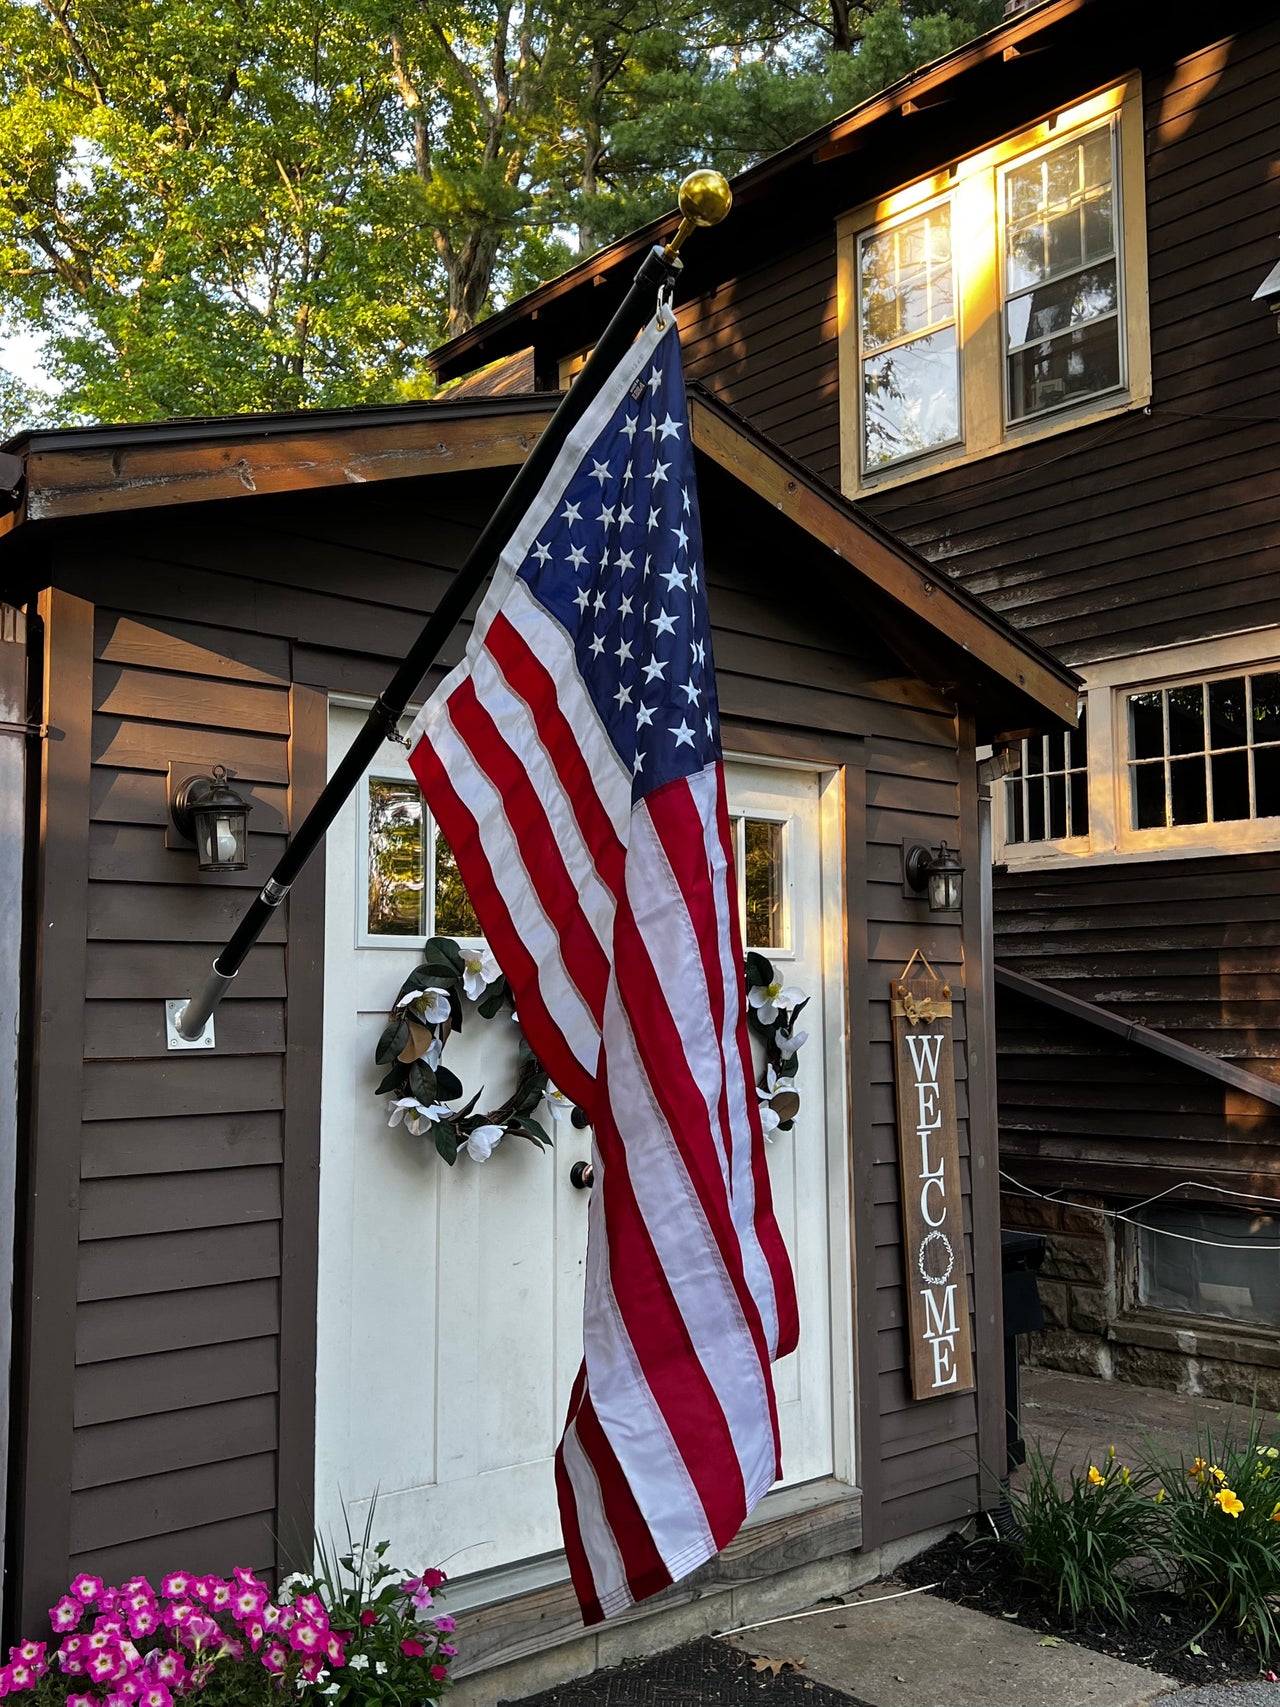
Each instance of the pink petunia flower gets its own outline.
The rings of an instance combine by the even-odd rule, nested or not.
[[[190,1591],[192,1579],[189,1573],[181,1572],[173,1572],[163,1578],[161,1584],[161,1594],[169,1600],[179,1600],[185,1598]]]
[[[145,1684],[137,1674],[127,1675],[118,1682],[116,1692],[125,1700],[131,1703],[136,1702],[143,1691]]]
[[[0,1698],[9,1694],[12,1683],[10,1668],[6,1667],[0,1667]]]
[[[85,1693],[70,1693],[66,1698],[66,1707],[99,1707],[94,1697]]]
[[[195,1615],[197,1609],[188,1601],[175,1601],[165,1608],[163,1615],[163,1622],[167,1628],[181,1630],[191,1616]]]
[[[101,1683],[113,1680],[120,1662],[118,1649],[104,1648],[95,1652],[89,1660],[86,1669],[94,1680]]]
[[[438,1653],[450,1657],[455,1657],[458,1651],[455,1645],[447,1643],[443,1643],[439,1645]]]
[[[63,1596],[49,1611],[50,1622],[55,1632],[74,1631],[80,1623],[85,1611],[85,1603],[68,1594]]]
[[[101,1627],[101,1621],[94,1628],[84,1639],[85,1647],[92,1652],[97,1652],[114,1645],[113,1633]]]
[[[328,1614],[323,1602],[315,1593],[308,1593],[298,1597],[294,1603],[294,1610],[297,1615],[305,1618],[323,1628],[328,1628]]]
[[[156,1679],[175,1688],[180,1688],[187,1676],[187,1662],[180,1652],[171,1649],[156,1653],[152,1660]]]
[[[235,1638],[228,1635],[223,1635],[219,1656],[241,1661],[244,1656],[243,1644]]]
[[[46,1644],[29,1639],[10,1649],[10,1664],[17,1662],[31,1666],[36,1676],[42,1675],[47,1669],[45,1662]]]
[[[306,1619],[299,1619],[289,1631],[289,1642],[291,1647],[298,1651],[309,1654],[321,1649],[324,1641],[324,1635],[319,1626]]]
[[[103,1594],[103,1583],[102,1578],[81,1573],[72,1582],[69,1587],[69,1593],[85,1604],[92,1604],[100,1600]]]
[[[259,1617],[266,1603],[267,1597],[265,1588],[254,1586],[240,1586],[234,1596],[230,1597],[233,1616],[240,1622]]]
[[[193,1643],[199,1645],[210,1641],[221,1633],[217,1621],[207,1614],[192,1612],[185,1624],[183,1635]]]
[[[325,1650],[326,1656],[330,1664],[335,1667],[343,1665],[345,1660],[345,1637],[330,1630],[326,1639]]]
[[[232,1586],[222,1579],[210,1579],[210,1591],[208,1597],[208,1603],[211,1609],[216,1611],[225,1609],[232,1601]]]
[[[376,1625],[378,1618],[378,1612],[373,1608],[366,1608],[360,1613],[359,1622],[363,1627],[368,1628]]]
[[[303,1660],[299,1669],[299,1674],[302,1679],[308,1682],[314,1682],[318,1680],[324,1669],[324,1656],[319,1653],[309,1655]]]
[[[141,1639],[155,1632],[159,1625],[159,1619],[154,1609],[148,1606],[144,1606],[130,1613],[128,1620],[129,1634],[136,1640]]]
[[[130,1699],[118,1690],[107,1693],[105,1700],[105,1707],[134,1707]]]
[[[172,1707],[172,1697],[168,1688],[163,1683],[156,1683],[142,1695],[140,1707]]]
[[[273,1631],[281,1627],[282,1609],[273,1602],[268,1601],[263,1607],[261,1615],[262,1621],[266,1630]]]
[[[409,1597],[411,1603],[418,1611],[423,1612],[430,1610],[433,1605],[433,1596],[429,1588],[424,1583],[419,1583]]]
[[[448,1634],[453,1632],[456,1627],[455,1620],[450,1616],[445,1615],[440,1617],[435,1620],[435,1626],[438,1631]]]
[[[243,1626],[244,1632],[251,1646],[255,1652],[260,1648],[266,1634],[264,1626],[260,1619],[250,1619]]]
[[[241,1567],[233,1567],[232,1577],[241,1587],[265,1587],[252,1569]]]
[[[424,1657],[426,1653],[425,1645],[419,1640],[415,1638],[405,1638],[400,1644],[402,1653],[409,1657]]]
[[[442,1665],[436,1664],[431,1667],[431,1675],[434,1681],[442,1681],[448,1677],[447,1667]]]
[[[289,1651],[283,1644],[276,1642],[269,1645],[261,1654],[261,1661],[265,1668],[272,1672],[279,1673],[283,1671],[289,1659]]]

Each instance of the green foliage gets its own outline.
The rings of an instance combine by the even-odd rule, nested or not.
[[[1242,1634],[1265,1660],[1280,1654],[1280,1434],[1266,1430],[1255,1408],[1242,1439],[1216,1442],[1207,1428],[1198,1441],[1196,1455],[1190,1464],[1169,1457],[1153,1465],[1162,1482],[1160,1549],[1169,1574],[1190,1601],[1208,1612],[1206,1628],[1219,1621]]]
[[[1074,1626],[1097,1615],[1127,1626],[1140,1585],[1135,1579],[1135,1567],[1150,1556],[1157,1538],[1158,1514],[1152,1496],[1153,1475],[1145,1468],[1133,1472],[1116,1463],[1113,1447],[1100,1465],[1072,1471],[1065,1480],[1058,1475],[1058,1452],[1048,1456],[1032,1445],[1017,1487],[1010,1490],[1010,1502],[1022,1537],[1017,1543],[1026,1575],[1055,1597],[1058,1612]]]

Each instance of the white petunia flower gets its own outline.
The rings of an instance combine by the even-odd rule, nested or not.
[[[370,1663],[367,1654],[357,1653],[349,1658],[346,1663],[348,1670],[358,1671],[368,1669]]]
[[[482,998],[486,988],[500,976],[500,969],[495,957],[486,945],[463,954],[463,986],[465,995],[473,1001]]]
[[[449,1021],[451,1014],[448,992],[438,986],[406,993],[397,1003],[397,1008],[414,1007],[416,1016],[426,1025],[434,1026]]]
[[[386,1662],[380,1660],[375,1662],[375,1671],[377,1675],[386,1675],[388,1668]]]
[[[504,1135],[504,1127],[490,1123],[478,1127],[465,1138],[464,1147],[474,1162],[482,1163],[488,1159]]]
[[[793,1058],[803,1044],[807,1041],[808,1033],[804,1031],[794,1033],[779,1029],[775,1034],[775,1040],[780,1054],[787,1059]]]
[[[786,987],[777,982],[752,986],[748,993],[748,1005],[754,1009],[761,1024],[771,1025],[783,1011],[793,1009],[804,999],[804,992],[795,987]]]

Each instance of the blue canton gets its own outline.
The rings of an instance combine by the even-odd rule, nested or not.
[[[633,800],[701,769],[720,756],[720,737],[692,450],[677,336],[673,327],[584,458],[518,574],[567,632],[575,648],[579,671],[614,747],[633,775]]]

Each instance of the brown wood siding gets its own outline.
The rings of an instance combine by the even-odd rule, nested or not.
[[[285,999],[297,980],[319,985],[296,934],[298,912],[277,921],[218,1014],[218,1055],[169,1055],[158,1027],[162,998],[190,990],[279,848],[304,772],[313,788],[324,763],[324,690],[376,693],[490,507],[501,477],[480,474],[205,507],[191,526],[179,511],[81,527],[59,541],[57,581],[98,603],[90,814],[81,1206],[75,1269],[78,1304],[70,1564],[106,1571],[273,1562],[282,1522],[286,1549],[304,1534],[310,1495],[309,1346],[281,1347],[313,1289],[319,1018]],[[980,1452],[974,1395],[915,1404],[908,1392],[887,984],[918,945],[960,988],[963,933],[901,894],[901,839],[958,839],[960,806],[954,709],[850,623],[778,595],[778,563],[799,583],[817,558],[771,510],[713,469],[702,489],[722,711],[752,750],[788,754],[832,740],[865,755],[866,817],[857,816],[862,862],[851,860],[849,903],[866,942],[850,962],[851,1018],[868,1077],[855,1080],[855,1165],[875,1186],[859,1203],[860,1452],[880,1509],[865,1511],[869,1543],[976,1509]],[[232,764],[254,799],[252,871],[196,881],[190,856],[164,848],[166,763]],[[964,1003],[955,1017],[965,1191],[969,1154]],[[283,1245],[295,1289],[281,1286]]]
[[[1083,866],[1064,871],[1007,873],[996,883],[996,962],[1245,1068],[1274,1083],[1280,1082],[1280,854],[1252,854],[1208,859]],[[998,1001],[1001,1142],[1005,1156],[1082,1171],[1100,1188],[1106,1180],[1143,1190],[1155,1176],[1258,1175],[1273,1171],[1280,1158],[1280,1111],[1222,1084],[1005,992]]]
[[[865,503],[870,512],[1061,659],[1073,665],[1280,621],[1280,590],[1272,562],[1280,536],[1280,345],[1273,316],[1249,299],[1275,260],[1274,140],[1280,123],[1280,26],[1278,22],[1168,66],[1153,57],[1143,69],[1153,393],[1151,407],[898,487]]]

